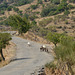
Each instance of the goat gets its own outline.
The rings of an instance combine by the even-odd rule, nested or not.
[[[43,45],[42,47],[41,45],[40,51],[43,51],[48,52],[48,47],[47,49],[45,45]]]
[[[29,45],[27,46],[30,46],[30,42],[26,43]]]

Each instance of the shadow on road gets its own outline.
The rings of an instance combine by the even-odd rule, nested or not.
[[[12,59],[10,62],[21,60],[32,59],[30,58],[14,58],[16,59]]]

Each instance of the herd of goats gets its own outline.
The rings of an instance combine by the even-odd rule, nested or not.
[[[49,52],[47,47],[44,45],[40,47],[40,51],[42,51]],[[26,43],[29,45],[27,46],[31,46],[30,42]]]

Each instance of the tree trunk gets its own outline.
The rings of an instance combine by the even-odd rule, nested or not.
[[[55,45],[54,43],[55,47],[57,46],[55,42]]]
[[[5,61],[5,57],[4,59],[2,48],[1,51],[1,55],[3,60]]]

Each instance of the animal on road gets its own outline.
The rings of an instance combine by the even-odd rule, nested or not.
[[[48,48],[44,45],[40,47],[40,51],[43,51],[48,52]]]

